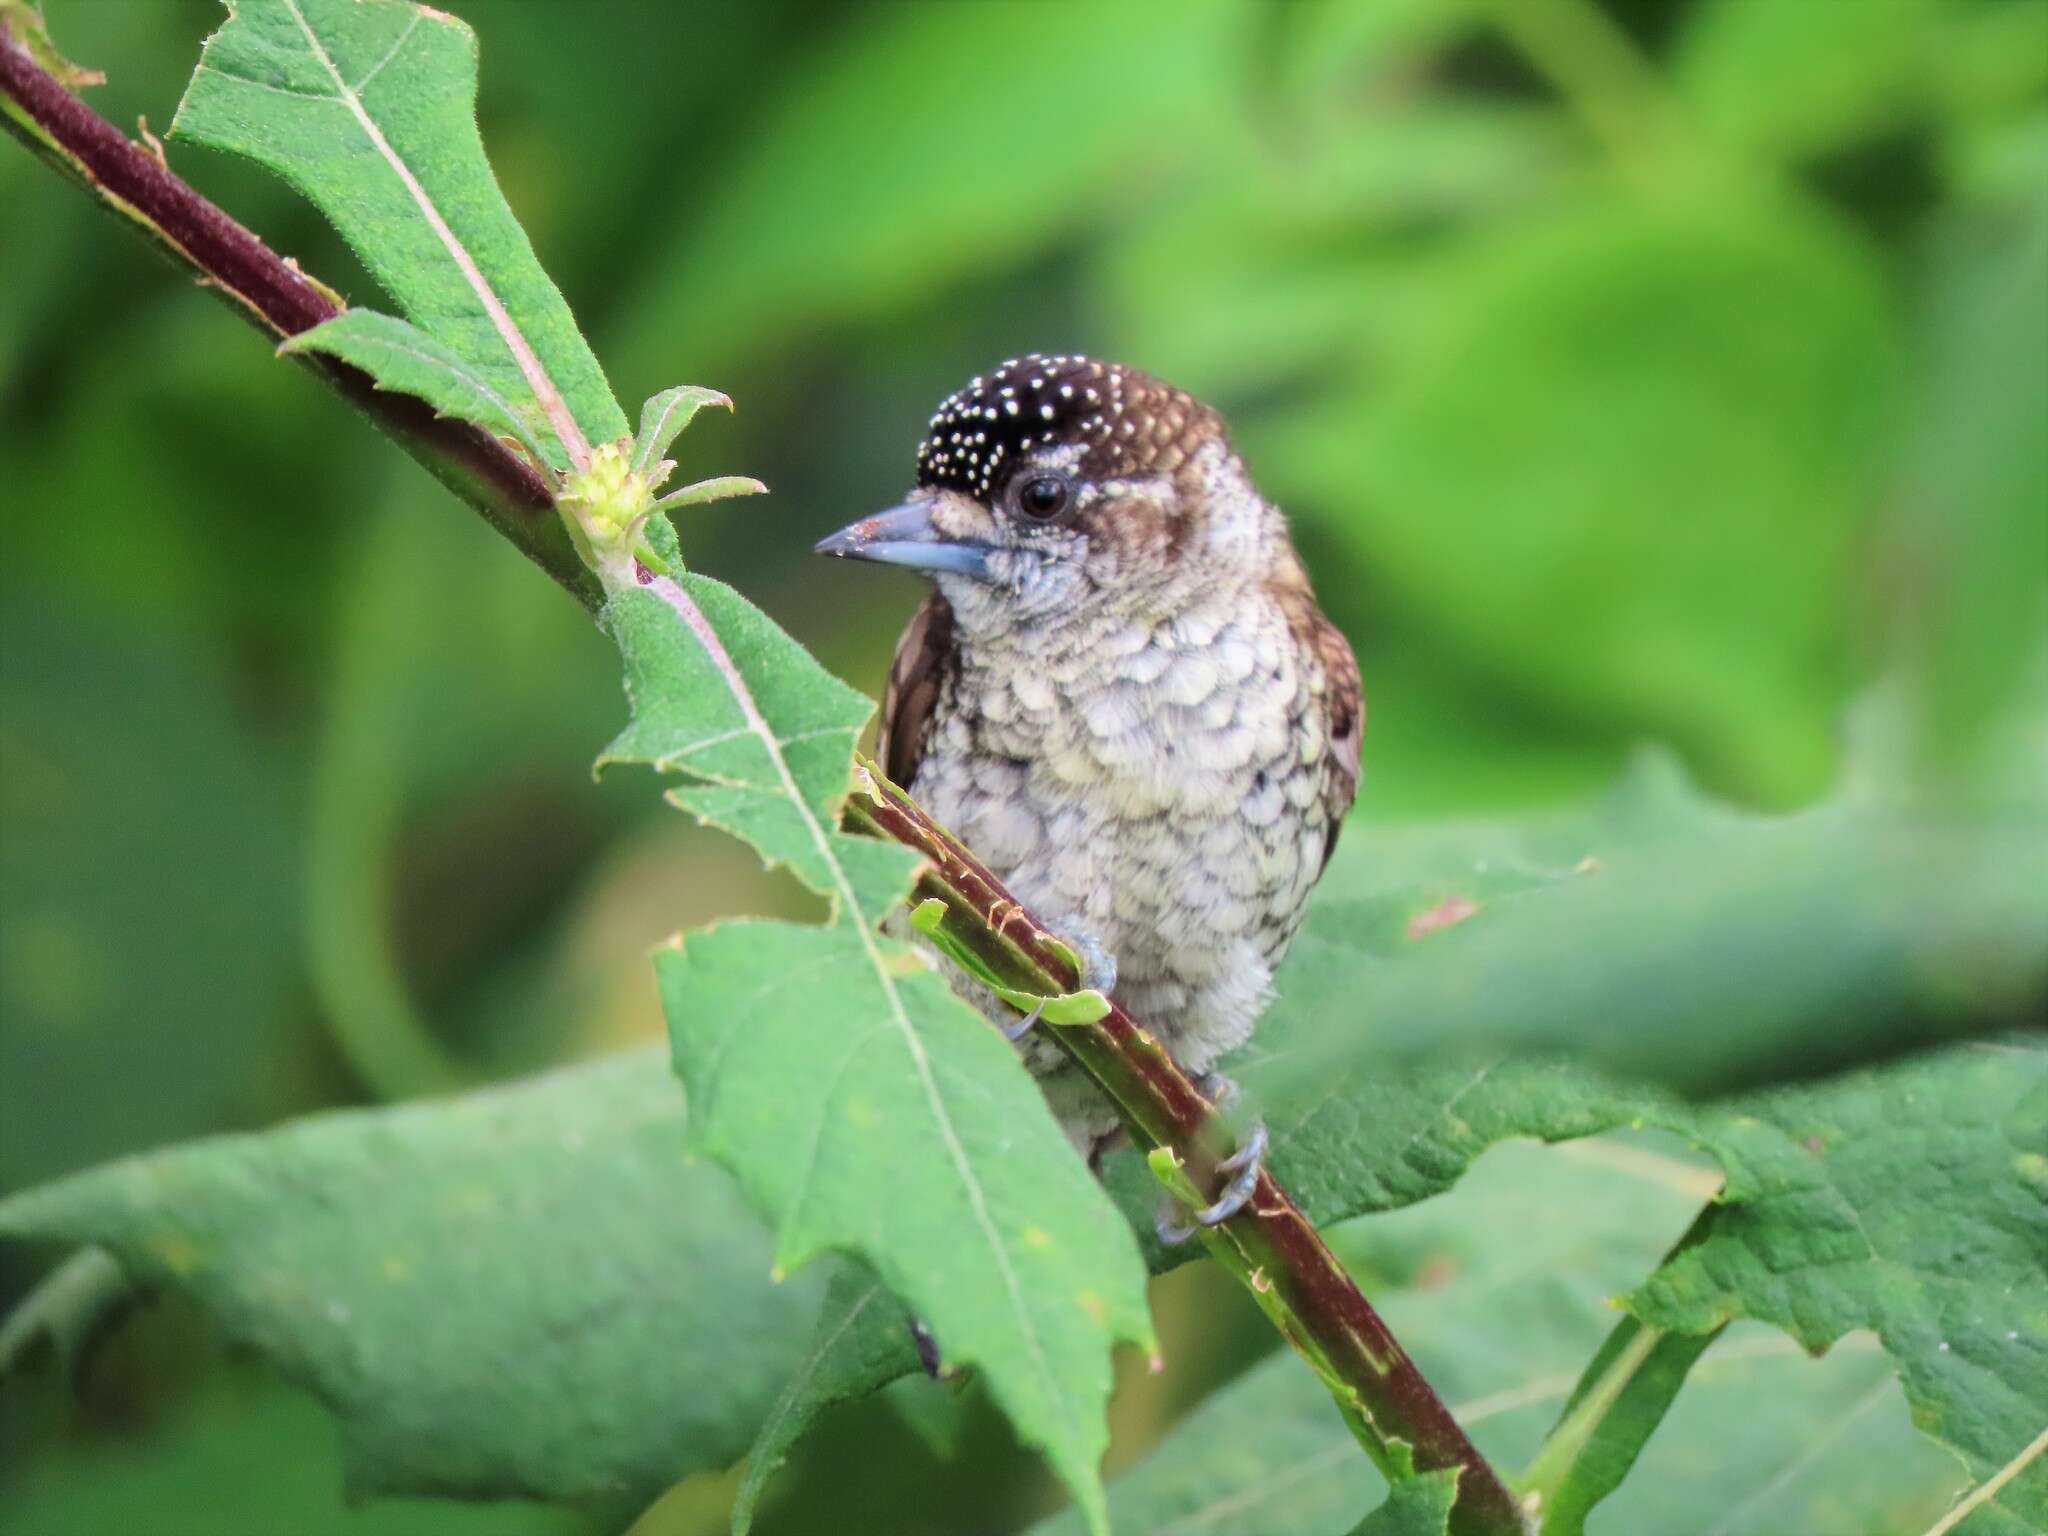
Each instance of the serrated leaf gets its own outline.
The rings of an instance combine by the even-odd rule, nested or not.
[[[721,584],[692,575],[679,584],[662,576],[612,596],[602,618],[624,657],[633,719],[602,760],[642,762],[683,776],[669,797],[701,818],[734,832],[828,900],[827,923],[735,922],[685,936],[656,957],[678,1070],[689,1092],[692,1145],[727,1165],[776,1229],[777,1262],[791,1268],[830,1249],[856,1254],[929,1325],[948,1361],[976,1366],[1023,1441],[1041,1449],[1099,1530],[1111,1345],[1151,1342],[1140,1263],[1130,1230],[1073,1152],[1013,1049],[914,952],[880,934],[879,922],[904,904],[918,861],[906,848],[839,832],[855,735],[872,711],[757,610]]]
[[[2048,933],[2025,916],[2040,901],[2031,823],[1955,843],[1854,804],[1787,819],[1717,817],[1664,791],[1633,799],[1628,832],[1610,828],[1601,868],[1566,881],[1493,870],[1473,916],[1413,940],[1404,919],[1445,888],[1436,884],[1318,910],[1299,961],[1279,976],[1282,997],[1235,1071],[1269,1106],[1273,1169],[1320,1222],[1385,1208],[1445,1188],[1484,1146],[1516,1133],[1556,1139],[1623,1125],[1656,1125],[1678,1133],[1725,1166],[1731,1184],[1709,1228],[1720,1240],[1686,1252],[1638,1294],[1643,1320],[1676,1332],[1705,1333],[1738,1316],[1775,1323],[1816,1349],[1849,1329],[1873,1328],[1898,1363],[1916,1417],[1984,1479],[2021,1452],[2048,1417],[2048,1315],[2021,1298],[2048,1293],[2048,1206],[2027,1170],[2048,1165],[2048,1097],[2040,1048],[1980,1046],[1723,1106],[1694,1106],[1537,1059],[1417,1060],[1397,1071],[1312,1047],[1343,1011],[1315,1019],[1287,997],[1339,1009],[1344,985],[1372,999],[1371,1024],[1353,1037],[1436,1038],[1439,1057],[1482,1016],[1564,1045],[1569,1014],[1585,1047],[1635,1066],[1661,1050],[1685,1078],[1684,1053],[1723,1063],[1831,1028],[1895,1027],[1923,997],[1953,1006],[1928,980],[1957,971],[1929,957],[1967,954],[1973,977],[2001,974],[2007,945],[2023,956]],[[1671,864],[1650,830],[1668,818],[1712,835],[1681,837]],[[2037,1468],[2000,1490],[1998,1505],[2039,1498]],[[1587,966],[1581,956],[1609,935],[1627,934],[1629,949]],[[1732,1037],[1701,1046],[1684,1036],[1680,1020]],[[1863,1231],[1895,1240],[1898,1253],[1870,1251]],[[1978,1383],[1954,1353],[1964,1349],[1992,1379]],[[1634,848],[1655,854],[1640,877],[1628,871]],[[1960,1334],[1947,1352],[1927,1333],[1940,1327]],[[1552,827],[1543,836],[1569,850],[1576,834]],[[1670,1396],[1624,1405],[1653,1414]]]
[[[1783,1054],[1772,1033],[1808,1018],[1834,1024],[1832,972],[1810,958],[1815,975],[1778,978],[1740,958],[1729,977],[1715,976],[1714,947],[1729,929],[1684,908],[1698,944],[1698,980],[1684,984],[1711,996],[1695,1010],[1608,958],[1595,972],[1615,971],[1610,989],[1575,993],[1553,1013],[1531,981],[1552,966],[1575,967],[1586,928],[1544,927],[1548,948],[1519,949],[1521,972],[1481,978],[1431,954],[1491,925],[1517,925],[1609,878],[1638,852],[1713,850],[1726,867],[1755,869],[1789,846],[1777,820],[1736,815],[1702,798],[1660,764],[1637,774],[1594,815],[1549,816],[1512,826],[1386,831],[1352,842],[1327,877],[1335,899],[1318,902],[1277,984],[1279,996],[1252,1044],[1227,1066],[1265,1111],[1272,1138],[1269,1165],[1319,1225],[1409,1204],[1449,1188],[1487,1147],[1516,1136],[1562,1141],[1632,1124],[1667,1127],[1714,1154],[1739,1156],[1738,1118],[1553,1061],[1438,1049],[1438,1059],[1385,1062],[1361,1051],[1384,1031],[1420,1045],[1446,1018],[1514,1024],[1523,1012],[1556,1021],[1560,1045],[1567,1016],[1600,1047],[1625,1045],[1630,1065],[1676,1050],[1696,1051],[1710,1071],[1753,1070],[1758,1051]],[[2008,878],[1963,893],[1974,859],[1955,866],[1947,938],[1978,934],[1972,952],[1979,965],[1998,952],[1990,937],[2032,931],[2010,917],[2017,866],[2000,862]],[[1604,900],[1593,933],[1625,932],[1639,945],[1677,877],[1660,869]],[[1817,911],[1787,897],[1789,916],[1739,911],[1734,932],[1769,936],[1775,923],[1790,922],[1801,955],[1837,942]],[[1104,1178],[1142,1232],[1158,1191],[1129,1151],[1112,1154]],[[1640,1381],[1619,1407],[1643,1422],[1604,1424],[1606,1448],[1646,1441],[1670,1393],[1643,1394]],[[1686,1019],[1731,1018],[1730,1040],[1696,1044],[1661,1033]],[[1838,914],[1850,936],[1890,899],[1889,891],[1855,890]],[[1435,982],[1413,1009],[1387,1006],[1386,998],[1408,996],[1403,975],[1422,966]],[[1853,945],[1854,954],[1883,956],[1882,977],[1920,975],[1874,940]],[[1876,812],[1860,802],[1813,816],[1830,828]],[[1723,1003],[1777,984],[1788,988],[1745,1013]],[[1704,1166],[1691,1175],[1696,1201],[1711,1197],[1718,1175]],[[1350,1050],[1316,1054],[1334,1026],[1349,1032]],[[1170,1267],[1189,1253],[1147,1246],[1154,1267]],[[1974,1172],[1994,1195],[2001,1168],[1981,1161]],[[1658,1358],[1680,1371],[1687,1344],[1673,1341]],[[1751,905],[1769,890],[1751,879],[1741,890]],[[832,1387],[841,1396],[867,1389],[857,1379]],[[1782,1000],[1822,1011],[1784,1013]]]
[[[472,421],[523,444],[537,466],[550,463],[536,432],[536,425],[463,359],[422,330],[398,318],[362,309],[351,309],[320,325],[286,339],[278,348],[280,353],[319,352],[339,358],[369,372],[381,388],[425,399],[439,415]]]
[[[643,1048],[497,1090],[394,1108],[326,1114],[259,1135],[216,1138],[121,1161],[0,1201],[0,1234],[105,1246],[135,1284],[176,1288],[197,1300],[230,1338],[256,1348],[341,1418],[349,1481],[356,1492],[518,1497],[636,1507],[688,1470],[726,1466],[740,1451],[795,1365],[822,1286],[807,1278],[771,1284],[769,1241],[719,1170],[685,1167],[681,1099],[658,1051]]]
[[[1555,1149],[1505,1145],[1481,1158],[1457,1190],[1409,1209],[1349,1223],[1328,1236],[1484,1454],[1504,1470],[1528,1459],[1570,1393],[1579,1367],[1614,1320],[1608,1297],[1668,1248],[1697,1210],[1692,1169],[1636,1142],[1602,1139]],[[1944,1455],[1913,1432],[1886,1361],[1865,1335],[1817,1362],[1778,1333],[1739,1323],[1705,1356],[1678,1407],[1686,1428],[1654,1442],[1644,1460],[1656,1468],[1597,1513],[1594,1536],[1702,1536],[1704,1510],[1725,1521],[1724,1536],[1917,1536],[1955,1485]],[[1283,1351],[1204,1401],[1146,1458],[1110,1485],[1117,1530],[1213,1536],[1327,1536],[1385,1497],[1385,1482],[1360,1455],[1317,1382]],[[1067,1514],[1033,1527],[1033,1536],[1073,1536],[1075,1521]]]
[[[1351,1531],[1351,1536],[1444,1536],[1456,1496],[1458,1473],[1454,1468],[1436,1472],[1410,1476],[1396,1480],[1384,1502]]]
[[[474,33],[455,16],[407,0],[236,0],[227,23],[209,39],[172,124],[172,135],[251,157],[286,178],[335,225],[409,320],[455,354],[521,416],[530,411],[552,418],[544,378],[591,442],[626,436],[627,422],[564,300],[542,268],[490,170],[476,125],[477,44]],[[548,462],[565,468],[568,458],[551,433]]]
[[[1698,1332],[1739,1316],[1770,1323],[1816,1351],[1854,1329],[1873,1329],[1898,1367],[1918,1424],[1957,1453],[1980,1485],[2006,1472],[2048,1424],[2048,1042],[1965,1046],[1921,1062],[1748,1099],[1742,1112],[1705,1121],[1699,1137],[1727,1167],[1730,1182],[1705,1232],[1626,1300],[1631,1312],[1654,1326]],[[2048,1529],[2048,1462],[2035,1456],[2004,1483],[1973,1519],[1986,1532]]]

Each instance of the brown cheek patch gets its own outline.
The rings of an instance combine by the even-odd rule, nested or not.
[[[1112,553],[1121,565],[1151,559],[1167,559],[1184,544],[1191,519],[1174,513],[1153,496],[1128,490],[1124,495],[1107,496],[1090,509],[1082,524],[1094,548]]]

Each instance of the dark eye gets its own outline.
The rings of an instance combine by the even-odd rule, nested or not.
[[[1068,482],[1056,476],[1035,476],[1023,482],[1016,496],[1016,505],[1025,515],[1038,520],[1047,520],[1056,516],[1067,507],[1070,495]]]

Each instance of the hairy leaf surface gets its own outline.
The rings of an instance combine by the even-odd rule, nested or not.
[[[1986,1533],[2048,1529],[2048,1468],[2037,1439],[2048,1422],[2048,1042],[1966,1046],[1929,1060],[1813,1088],[1774,1092],[1745,1102],[1746,1113],[1713,1116],[1699,1131],[1729,1172],[1729,1185],[1704,1234],[1627,1298],[1631,1311],[1653,1325],[1696,1333],[1730,1318],[1751,1317],[1783,1329],[1808,1349],[1820,1350],[1853,1329],[1873,1329],[1896,1364],[1920,1427],[1956,1452],[1979,1484],[2007,1476],[1973,1520]]]
[[[1407,1210],[1351,1223],[1331,1234],[1337,1248],[1488,1458],[1506,1471],[1528,1460],[1571,1392],[1577,1370],[1614,1319],[1609,1296],[1654,1263],[1696,1212],[1700,1170],[1635,1141],[1600,1139],[1546,1151],[1519,1144],[1487,1153],[1455,1191]],[[1916,1536],[1947,1503],[1957,1482],[1949,1459],[1912,1430],[1893,1372],[1868,1335],[1858,1335],[1818,1362],[1773,1330],[1736,1324],[1695,1369],[1672,1428],[1650,1444],[1645,1475],[1595,1514],[1593,1536],[1855,1536]],[[1117,1528],[1178,1536],[1327,1536],[1387,1495],[1384,1482],[1362,1458],[1316,1382],[1283,1351],[1208,1399],[1149,1456],[1110,1485]],[[1405,1483],[1402,1498],[1381,1504],[1372,1518],[1397,1522],[1420,1494]],[[1071,1536],[1071,1516],[1036,1527],[1032,1536]]]
[[[736,1536],[746,1536],[762,1493],[797,1442],[822,1412],[838,1403],[864,1396],[918,1368],[902,1315],[886,1286],[862,1264],[845,1260],[834,1273],[811,1342],[797,1370],[766,1419],[749,1454],[745,1474],[734,1500],[731,1527]]]
[[[721,1467],[736,1458],[797,1361],[823,1286],[808,1276],[772,1284],[770,1242],[721,1171],[686,1165],[680,1096],[657,1050],[638,1049],[505,1088],[393,1108],[325,1114],[259,1135],[216,1138],[125,1160],[0,1201],[0,1235],[105,1246],[137,1285],[174,1287],[198,1300],[231,1338],[261,1351],[340,1416],[350,1485],[360,1493],[435,1493],[637,1506],[689,1470]]]
[[[210,38],[173,123],[172,135],[251,157],[286,178],[336,226],[411,322],[455,354],[521,417],[542,407],[535,374],[549,378],[588,439],[600,442],[627,434],[628,424],[562,296],[543,270],[490,170],[475,121],[478,43],[470,27],[444,12],[406,0],[236,0],[227,23]],[[560,468],[567,462],[551,435],[550,460]]]
[[[1403,841],[1335,861],[1330,891],[1368,903],[1345,913],[1316,911],[1302,952],[1279,976],[1280,997],[1244,1058],[1242,1075],[1277,1102],[1311,1102],[1366,1055],[1437,1056],[1462,1045],[1569,1053],[1594,1065],[1696,1093],[1808,1073],[2040,1018],[2048,987],[2048,825],[2037,804],[2016,803],[1974,820],[1926,818],[1856,778],[1834,801],[1790,817],[1738,815],[1700,796],[1661,758],[1647,758],[1593,814],[1461,833],[1431,829],[1430,875],[1418,885]]]
[[[380,387],[422,398],[443,416],[473,421],[523,444],[538,465],[550,462],[541,443],[547,428],[530,408],[523,410],[502,394],[476,369],[424,331],[397,318],[362,309],[351,309],[312,329],[289,338],[279,346],[280,353],[319,352],[343,359],[371,374]]]

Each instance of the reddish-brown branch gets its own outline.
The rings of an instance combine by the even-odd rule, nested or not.
[[[40,156],[83,183],[104,204],[145,230],[163,252],[278,340],[332,319],[342,308],[331,293],[184,182],[147,148],[131,140],[41,66],[7,24],[0,23],[0,118]],[[601,599],[597,584],[577,557],[557,516],[548,483],[533,466],[488,432],[467,422],[437,416],[426,403],[411,396],[380,391],[367,373],[321,354],[299,354],[299,361],[319,374],[377,426],[459,495],[541,568],[592,608]]]
[[[70,93],[0,22],[0,118],[34,150],[148,232],[162,249],[276,338],[290,336],[327,320],[341,308],[331,295]],[[1460,1536],[1507,1536],[1525,1529],[1515,1501],[1286,1192],[1262,1171],[1250,1204],[1223,1228],[1253,1274],[1271,1286],[1304,1328],[1379,1439],[1407,1443],[1420,1469],[1459,1468],[1458,1496],[1450,1527]],[[480,427],[442,418],[414,397],[379,391],[366,373],[324,355],[299,357],[588,607],[596,607],[602,594],[576,555],[556,514],[549,486],[534,467]],[[1157,1041],[1115,1004],[1098,1024],[1060,1027],[1054,1035],[1113,1097],[1141,1142],[1174,1150],[1199,1188],[1214,1188],[1217,1162],[1232,1149],[1229,1132],[1212,1106]],[[1066,989],[1079,984],[1048,931],[1012,898],[992,873],[897,789],[876,777],[873,797],[856,797],[855,812],[872,829],[926,855],[938,893],[985,929],[976,937],[1011,965]]]

